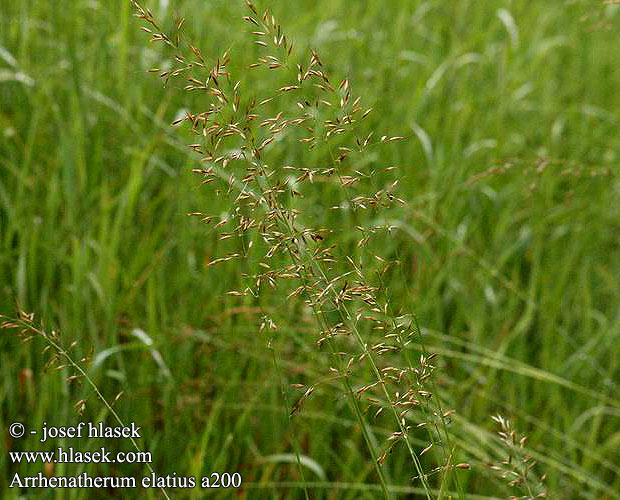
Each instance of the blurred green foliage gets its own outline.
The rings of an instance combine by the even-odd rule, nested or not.
[[[500,412],[514,418],[514,426],[525,432],[541,473],[546,472],[550,498],[620,498],[619,440],[620,230],[619,134],[618,6],[586,1],[531,2],[512,0],[406,0],[381,1],[306,0],[297,2],[267,2],[301,51],[315,48],[335,78],[350,77],[354,92],[373,108],[371,127],[380,133],[409,136],[370,159],[399,167],[400,194],[410,205],[393,215],[394,237],[381,243],[383,255],[400,260],[400,267],[390,275],[389,288],[397,307],[417,314],[433,349],[440,354],[438,381],[446,404],[457,410],[454,433],[472,470],[459,473],[468,493],[505,497],[507,489],[485,466],[497,453],[490,415]],[[201,103],[145,72],[161,64],[165,55],[139,32],[128,2],[119,0],[1,0],[0,5],[0,313],[13,314],[15,301],[78,343],[77,352],[109,353],[91,372],[108,398],[124,392],[116,407],[125,420],[141,424],[157,471],[199,475],[213,470],[242,472],[246,498],[299,497],[296,467],[260,458],[292,451],[267,336],[258,333],[258,304],[240,304],[224,294],[242,281],[242,265],[206,266],[222,249],[213,230],[186,216],[190,211],[221,212],[227,208],[190,173],[196,159],[185,147],[191,136],[168,126],[178,114]],[[324,468],[329,485],[309,471],[315,498],[376,498],[374,470],[345,401],[328,387],[316,393],[293,425],[305,454]],[[43,373],[42,343],[22,344],[14,335],[0,335],[0,429],[20,420],[30,429],[46,422],[70,426],[79,420],[72,407],[89,389],[66,384],[62,373]],[[253,53],[242,1],[150,1],[156,16],[171,25],[173,12],[187,17],[187,30],[208,56],[230,47],[240,75]],[[282,301],[268,306],[286,334],[275,338],[283,369],[289,383],[310,383],[326,374],[327,362],[308,349],[315,335],[311,318],[299,318],[295,306]],[[19,498],[6,482],[15,472],[36,474],[41,465],[11,465],[4,450],[0,456],[2,498]],[[385,465],[393,484],[412,488],[412,470],[404,455],[393,456]],[[344,216],[326,211],[325,222],[338,229],[338,242],[346,246],[355,230],[355,215]],[[114,492],[22,492],[33,498],[89,498]],[[116,474],[121,468],[64,465],[54,473]],[[170,374],[152,358],[152,349],[133,334],[138,328],[152,339]],[[317,207],[331,207],[329,187],[320,187],[311,202]],[[104,419],[102,407],[91,395],[84,419]],[[270,75],[255,81],[257,94],[273,85]],[[282,161],[305,158],[301,149],[282,152]],[[377,440],[384,440],[387,431],[377,422]],[[3,438],[1,450],[19,445]]]

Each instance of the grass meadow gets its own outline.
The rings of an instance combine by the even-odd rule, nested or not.
[[[620,5],[587,0],[528,1],[521,0],[257,1],[256,17],[242,0],[161,0],[144,2],[166,31],[178,27],[177,15],[185,19],[183,29],[211,66],[228,49],[233,83],[241,81],[243,96],[257,95],[259,100],[283,86],[282,67],[248,69],[265,47],[254,42],[262,10],[269,7],[294,47],[291,58],[326,73],[336,88],[330,96],[362,96],[363,110],[372,109],[347,138],[358,145],[337,177],[326,173],[346,139],[300,143],[306,122],[274,134],[274,139],[256,154],[257,178],[224,177],[246,167],[219,165],[200,145],[188,124],[170,125],[188,114],[205,110],[218,92],[187,91],[185,73],[165,84],[151,68],[170,73],[177,64],[165,43],[151,43],[129,0],[0,0],[0,314],[15,318],[16,308],[35,315],[33,326],[60,336],[35,334],[29,343],[13,329],[0,330],[0,498],[164,498],[160,488],[102,489],[10,488],[14,476],[146,476],[152,473],[144,464],[12,464],[8,451],[51,449],[132,450],[127,440],[58,438],[40,444],[33,436],[11,439],[7,430],[13,421],[38,430],[43,425],[76,426],[81,421],[116,423],[110,407],[123,422],[142,426],[141,449],[152,452],[152,470],[159,475],[208,476],[211,472],[236,472],[244,479],[240,489],[165,489],[170,498],[262,498],[375,499],[375,498],[472,498],[620,499]],[[216,222],[253,216],[266,198],[270,209],[253,235]],[[329,107],[317,101],[325,90],[307,83],[317,100],[307,119],[317,120],[310,134],[323,138]],[[306,109],[295,105],[294,90],[279,104],[266,102],[260,120]],[[60,342],[88,377],[74,380],[72,364],[49,341]],[[253,182],[263,201],[249,202],[234,194]],[[282,191],[268,197],[270,179],[277,178]],[[252,241],[260,255],[242,258]],[[300,227],[318,228],[305,242]],[[375,206],[369,192],[388,197]],[[217,72],[210,84],[227,86]],[[197,138],[209,142],[213,130]],[[311,62],[314,49],[322,64]]]

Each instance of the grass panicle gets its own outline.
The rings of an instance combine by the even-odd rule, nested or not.
[[[67,347],[63,345],[60,333],[55,329],[47,330],[43,324],[37,325],[34,320],[34,313],[26,313],[18,307],[16,318],[0,315],[0,329],[16,331],[24,343],[38,339],[42,339],[46,345],[42,351],[48,358],[44,367],[45,371],[53,369],[58,372],[68,370],[72,373],[65,378],[67,384],[77,384],[83,379],[88,386],[117,423],[122,427],[127,427],[113,406],[121,399],[122,393],[117,394],[111,402],[105,397],[88,373],[88,366],[92,359],[92,353],[77,360],[71,350],[78,344],[77,340]],[[74,408],[76,412],[80,417],[84,415],[88,396],[80,399],[75,403]],[[142,453],[142,449],[134,437],[129,437],[132,446],[138,453]],[[170,499],[166,488],[161,486],[160,490],[164,498]],[[145,466],[150,473],[156,473],[149,462],[145,462]]]
[[[407,205],[397,194],[398,180],[389,180],[395,167],[368,162],[365,169],[357,166],[379,146],[406,139],[399,135],[377,137],[366,130],[364,121],[373,110],[364,108],[361,97],[355,95],[347,77],[335,83],[318,53],[312,49],[306,58],[296,56],[292,42],[269,9],[260,14],[256,6],[248,1],[248,15],[243,18],[251,27],[258,56],[248,67],[254,71],[281,72],[280,86],[259,96],[232,72],[230,51],[208,57],[186,36],[183,19],[176,21],[174,33],[164,33],[150,11],[134,1],[136,16],[144,22],[143,29],[151,35],[151,41],[162,43],[172,50],[173,67],[158,74],[166,86],[177,80],[186,92],[202,94],[202,110],[188,111],[172,125],[188,124],[197,141],[188,146],[198,155],[201,167],[193,169],[205,185],[217,182],[213,192],[229,201],[228,214],[224,217],[198,212],[192,213],[218,229],[220,241],[230,241],[230,252],[211,261],[210,266],[244,259],[255,263],[260,272],[246,273],[247,286],[228,294],[251,301],[273,288],[288,300],[296,299],[311,310],[316,320],[315,347],[322,352],[325,344],[360,426],[386,497],[391,497],[382,467],[399,443],[409,454],[418,481],[429,499],[434,497],[421,457],[436,447],[447,462],[439,468],[458,484],[453,463],[455,449],[450,440],[437,388],[431,384],[434,369],[420,333],[413,323],[398,323],[390,309],[389,292],[379,280],[394,263],[367,249],[370,239],[389,237],[390,225],[359,226],[360,237],[353,254],[332,244],[330,237],[339,227],[320,227],[301,201],[319,177],[334,186],[335,206],[320,208],[371,213],[375,218],[396,205]],[[378,416],[385,410],[390,415],[396,428],[379,453],[371,438],[366,413]],[[282,164],[281,155],[295,141],[305,146],[307,154],[292,164]],[[432,442],[420,449],[412,444],[410,435],[424,426]],[[365,260],[371,258],[383,263],[379,272],[366,271]],[[310,394],[308,390],[289,412],[296,414]],[[412,363],[409,351],[420,351],[419,363]],[[402,367],[394,364],[404,352],[408,363]],[[316,158],[317,146],[330,153]],[[380,188],[369,193],[364,191],[374,185]]]

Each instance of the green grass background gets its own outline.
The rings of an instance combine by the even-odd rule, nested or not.
[[[503,457],[489,416],[501,412],[525,435],[539,474],[546,473],[550,498],[620,498],[620,309],[619,48],[620,8],[594,1],[404,0],[377,1],[306,0],[294,2],[268,2],[299,50],[318,49],[331,75],[350,78],[354,91],[375,109],[370,126],[379,133],[410,137],[379,152],[379,160],[399,166],[400,194],[410,205],[388,216],[396,229],[381,250],[402,263],[389,282],[394,305],[417,314],[431,349],[439,354],[437,379],[443,401],[458,412],[451,423],[462,460],[473,466],[458,476],[468,494],[504,498],[510,490],[485,464]],[[240,304],[224,295],[241,282],[242,265],[206,266],[223,251],[214,232],[186,214],[196,210],[219,213],[227,208],[190,173],[196,159],[184,148],[189,137],[168,127],[179,111],[199,102],[145,72],[161,63],[162,52],[139,32],[128,2],[117,0],[0,0],[0,312],[12,314],[14,301],[62,332],[66,345],[77,339],[77,353],[86,354],[92,346],[98,361],[89,372],[109,400],[124,391],[116,407],[122,418],[144,428],[143,446],[153,453],[156,472],[198,476],[213,471],[241,472],[245,486],[241,492],[171,491],[173,497],[301,498],[297,467],[277,455],[292,453],[291,435],[319,470],[305,469],[313,498],[379,498],[378,484],[358,427],[337,385],[321,387],[289,428],[268,336],[257,331],[262,304],[282,327],[272,342],[286,383],[311,383],[327,375],[328,361],[313,351],[314,323],[286,302]],[[31,438],[12,442],[6,430],[12,421],[23,421],[27,428],[78,423],[73,403],[90,394],[84,420],[103,420],[108,414],[86,387],[66,384],[67,371],[44,371],[43,344],[37,340],[25,345],[12,333],[0,334],[0,497],[17,499],[20,493],[7,487],[14,473],[36,475],[42,465],[10,465],[7,449],[53,449],[70,441],[39,444]],[[169,22],[174,12],[187,17],[188,30],[206,55],[228,48],[243,58],[253,51],[241,1],[150,1],[156,16]],[[389,480],[405,498],[417,498],[413,469],[404,454],[395,453],[385,465]],[[144,467],[56,466],[55,474],[144,475]],[[130,497],[136,493],[32,490],[20,492],[28,498]],[[350,243],[357,220],[324,212],[342,246]],[[387,420],[374,423],[373,434],[382,443],[391,431]],[[331,191],[325,186],[309,202],[330,207]],[[73,442],[78,449],[98,449],[99,441]],[[140,330],[154,342],[149,347],[134,330]],[[127,449],[126,443],[109,442],[109,449]],[[157,489],[139,492],[146,498],[159,496]],[[255,85],[270,88],[269,74]],[[282,154],[303,159],[302,149]]]

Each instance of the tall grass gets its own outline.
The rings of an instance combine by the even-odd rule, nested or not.
[[[457,474],[466,497],[520,494],[488,466],[508,459],[505,442],[497,438],[491,416],[500,413],[529,438],[523,447],[538,463],[534,475],[545,475],[550,498],[617,498],[619,487],[615,452],[617,441],[618,225],[616,47],[617,7],[578,2],[532,5],[521,2],[405,2],[352,4],[336,1],[272,6],[294,39],[296,55],[316,49],[328,75],[349,80],[354,93],[375,110],[366,117],[365,134],[408,137],[368,151],[356,163],[361,172],[392,165],[399,169],[364,178],[349,192],[377,193],[397,171],[400,181],[394,194],[408,203],[381,212],[319,209],[343,202],[343,189],[319,176],[312,184],[301,183],[305,197],[295,201],[309,227],[341,230],[321,235],[356,262],[360,254],[381,303],[388,297],[397,328],[413,325],[415,311],[427,353],[435,353],[433,377],[444,412],[454,409],[447,424],[453,447],[434,446],[420,458],[435,497],[445,472],[431,474],[458,450],[458,462],[471,464]],[[195,141],[188,132],[170,130],[169,123],[201,107],[202,96],[188,96],[173,84],[163,89],[144,72],[165,62],[169,55],[137,38],[128,3],[71,2],[58,9],[45,1],[7,1],[0,5],[0,158],[1,312],[10,313],[14,299],[58,328],[86,354],[91,345],[101,361],[88,373],[109,400],[124,391],[115,407],[123,421],[137,421],[150,431],[142,444],[154,453],[156,471],[241,470],[247,498],[303,495],[303,485],[312,497],[374,498],[382,492],[370,446],[383,451],[396,426],[389,405],[374,419],[375,411],[357,416],[352,398],[345,398],[339,362],[326,343],[315,349],[316,317],[298,300],[282,300],[281,290],[258,298],[226,296],[229,290],[243,292],[260,259],[208,264],[233,250],[233,239],[221,241],[217,232],[186,218],[187,212],[230,213],[227,197],[214,198],[190,173],[198,156],[185,148]],[[72,407],[78,395],[64,382],[69,373],[43,374],[40,346],[24,348],[13,336],[1,336],[0,428],[17,419],[33,427],[45,421],[68,425],[78,420]],[[186,18],[186,28],[205,55],[232,53],[230,70],[259,96],[278,86],[280,71],[246,70],[262,50],[250,44],[252,26],[241,27],[244,5],[188,1],[149,3],[166,30],[173,29],[173,9]],[[381,468],[391,495],[426,495],[403,440]],[[309,153],[292,139],[270,144],[270,169],[280,165],[326,167],[331,151],[318,145]],[[351,374],[353,391],[373,382],[373,371],[362,362]],[[0,452],[2,497],[15,498],[5,479],[17,470]],[[410,432],[412,450],[418,454],[430,444],[428,430]],[[104,419],[107,410],[90,403],[83,418]],[[311,388],[315,389],[284,426],[283,416]],[[354,351],[356,345],[336,336],[337,351]],[[279,329],[257,333],[264,315]],[[334,307],[326,315],[329,326],[340,321]],[[407,366],[401,353],[392,357],[390,366]],[[20,473],[37,473],[36,466],[19,467]],[[154,344],[142,343],[138,330],[147,334]],[[432,439],[444,443],[440,424]],[[391,228],[389,233],[369,233],[375,227]],[[365,250],[355,244],[370,235]],[[345,272],[343,264],[328,280]]]
[[[433,367],[422,342],[418,348],[419,364],[413,365],[409,351],[422,336],[416,322],[405,325],[390,310],[388,289],[365,270],[365,260],[374,258],[385,264],[377,273],[380,279],[392,265],[377,254],[339,250],[329,237],[341,229],[314,227],[316,217],[305,215],[305,205],[296,201],[312,191],[315,178],[335,186],[330,204],[322,209],[372,213],[375,218],[394,204],[407,205],[393,193],[398,181],[391,181],[375,192],[358,191],[357,185],[373,184],[395,168],[369,163],[367,169],[359,168],[377,146],[406,139],[400,136],[373,138],[375,132],[364,131],[363,122],[373,109],[364,109],[360,97],[353,96],[349,79],[332,84],[316,51],[310,51],[307,62],[293,56],[293,44],[269,9],[261,15],[249,0],[245,21],[253,27],[254,43],[264,50],[247,68],[283,72],[282,78],[274,90],[256,95],[246,81],[234,79],[229,51],[210,59],[185,35],[185,18],[176,19],[174,33],[164,32],[150,11],[133,0],[134,8],[152,42],[159,42],[172,49],[171,64],[164,70],[153,68],[167,86],[176,79],[186,83],[184,91],[204,94],[205,100],[200,111],[187,111],[172,124],[188,122],[199,141],[188,146],[201,156],[202,167],[194,169],[204,184],[221,181],[214,194],[226,193],[229,214],[217,217],[194,211],[206,224],[214,223],[221,240],[233,240],[232,252],[212,261],[211,265],[243,259],[251,263],[247,286],[240,291],[230,290],[229,295],[248,298],[252,304],[270,285],[288,299],[300,297],[316,318],[315,344],[319,350],[326,343],[338,366],[330,368],[342,385],[357,418],[385,497],[392,497],[382,468],[389,454],[402,442],[427,498],[434,496],[420,457],[436,445],[444,449],[444,463],[433,471],[442,473],[438,488],[441,497],[445,484],[461,487],[452,469],[469,468],[469,464],[454,465],[454,451],[439,396],[430,391]],[[315,162],[313,150],[321,148],[330,154],[318,156],[325,166],[318,168],[301,157],[297,165],[279,165],[273,142],[289,143],[291,139],[306,146],[308,159]],[[384,409],[393,414],[395,429],[380,455],[363,414],[375,411],[375,420]],[[392,227],[386,226],[356,226],[361,235],[356,247],[365,249],[373,237],[389,236]],[[413,448],[411,440],[415,427],[429,429],[430,443],[420,451]],[[287,411],[293,416],[316,388],[312,384],[292,408],[284,390]],[[365,366],[371,373],[370,380],[355,381],[353,370]],[[278,327],[266,314],[260,329]],[[406,362],[402,367],[390,365],[399,353]],[[290,258],[283,266],[276,257],[280,255]],[[299,449],[296,445],[296,458],[302,474]],[[258,263],[251,255],[258,246]]]

